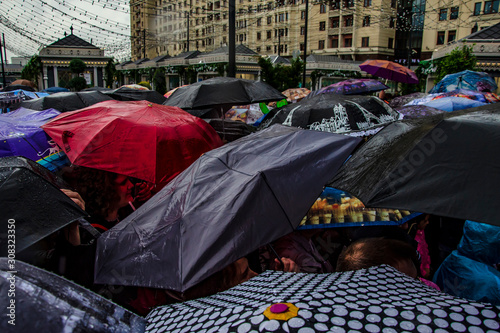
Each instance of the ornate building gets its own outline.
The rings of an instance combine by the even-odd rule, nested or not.
[[[97,47],[73,34],[71,28],[71,33],[55,42],[41,49],[39,53],[43,68],[43,81],[37,85],[44,88],[60,86],[62,82],[68,83],[72,76],[72,74],[69,69],[69,65],[70,61],[77,58],[83,61],[87,66],[83,76],[91,86],[104,86],[103,75],[104,77],[104,68],[111,58],[104,56],[104,50]]]

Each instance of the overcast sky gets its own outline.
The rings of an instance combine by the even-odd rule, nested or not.
[[[11,63],[11,56],[26,56],[30,57],[38,53],[40,47],[50,44],[64,37],[64,33],[70,34],[70,26],[74,28],[73,33],[79,37],[105,50],[106,56],[111,56],[120,61],[130,58],[130,28],[129,1],[115,0],[0,0],[0,32],[4,34],[7,47],[7,54],[8,62]]]

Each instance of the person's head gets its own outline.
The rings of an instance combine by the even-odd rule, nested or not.
[[[65,180],[79,193],[86,203],[86,211],[91,215],[107,218],[110,213],[117,210],[122,207],[126,206],[128,202],[133,200],[132,191],[133,185],[130,181],[129,177],[110,172],[85,167],[75,166],[70,170],[66,170],[62,175]]]
[[[337,271],[349,271],[362,269],[385,264],[389,265],[414,278],[417,278],[417,270],[415,265],[416,257],[415,249],[407,243],[399,240],[382,238],[365,238],[354,242],[347,247],[341,254],[338,259],[337,266]]]

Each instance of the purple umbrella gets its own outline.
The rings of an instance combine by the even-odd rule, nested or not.
[[[444,113],[447,111],[440,110],[429,106],[423,105],[413,105],[409,106],[403,106],[395,109],[400,113],[404,115],[404,119],[412,119],[425,117],[434,115],[442,113]]]
[[[49,109],[42,111],[36,111],[24,108],[20,108],[7,114],[0,114],[0,157],[9,156],[23,156],[32,160],[37,161],[55,153],[59,150],[55,143],[51,144],[51,138],[39,127],[54,117],[61,113],[54,109]]]
[[[317,94],[324,93],[334,93],[346,95],[357,94],[361,94],[383,90],[390,88],[379,81],[372,79],[349,79],[325,87],[319,90]]]
[[[390,61],[384,60],[367,60],[359,66],[361,70],[373,75],[394,81],[403,83],[418,84],[419,82],[418,78],[414,72],[408,68],[396,63]]]
[[[424,98],[427,94],[420,92],[417,92],[410,94],[396,97],[391,100],[389,104],[392,108],[396,108],[401,107],[406,104],[416,99]]]

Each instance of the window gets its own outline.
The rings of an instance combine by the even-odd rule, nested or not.
[[[482,3],[480,2],[476,2],[478,3],[475,3],[474,7],[474,11],[473,15],[480,15],[481,9],[481,5]]]
[[[477,22],[471,30],[471,33],[474,33],[478,31],[478,27]]]
[[[318,43],[318,49],[324,49],[325,45],[325,41],[323,40],[319,40]]]
[[[372,3],[372,0],[364,0],[364,7],[370,7]]]
[[[340,9],[341,5],[340,7],[340,0],[333,0],[331,3],[330,7],[333,11],[334,10]]]
[[[271,51],[271,46],[267,45],[269,46],[266,46],[266,51]]]
[[[454,41],[456,38],[456,30],[451,30],[453,31],[449,31],[448,34],[448,43]]]
[[[325,31],[326,29],[326,22],[322,21],[323,22],[319,22],[319,30],[321,31]]]
[[[339,26],[339,17],[332,17],[334,18],[330,18],[330,27],[333,28],[338,28]]]
[[[350,35],[344,35],[343,38],[343,47],[351,47],[352,45],[352,34],[348,34]]]
[[[271,31],[267,31],[267,39],[271,39],[272,33]]]
[[[439,31],[437,37],[437,43],[435,44],[439,45],[443,45],[444,43],[445,35],[445,31]]]
[[[496,1],[486,1],[484,7],[484,14],[497,13],[498,13],[499,5],[499,0],[494,0]]]
[[[272,22],[272,18],[273,17],[269,16],[267,18],[267,24],[271,24]]]
[[[395,17],[391,17],[389,22],[389,26],[390,28],[394,28],[396,24],[396,19]]]
[[[257,32],[257,40],[261,40],[261,32]]]
[[[353,16],[345,16],[344,19],[344,27],[349,27],[353,26]]]
[[[394,40],[393,38],[388,38],[388,48],[391,49],[393,48]]]
[[[370,26],[370,16],[365,16],[363,19],[362,25],[363,27],[367,27]]]
[[[439,21],[443,21],[447,19],[447,9],[440,9],[439,14]]]
[[[397,1],[395,0],[391,0],[391,8],[396,8],[397,4]]]
[[[321,4],[320,7],[320,13],[326,13],[326,6],[325,4]]]
[[[330,38],[330,48],[338,48],[338,36],[334,36]]]
[[[300,51],[304,51],[304,43],[300,43]]]
[[[458,18],[459,8],[460,7],[452,7],[450,10],[450,20],[454,20]]]
[[[305,35],[305,27],[301,27],[300,30],[300,35],[303,35],[301,36]]]
[[[364,47],[369,47],[369,37],[362,37],[361,42],[361,46]]]
[[[354,7],[354,0],[344,0],[344,7],[346,8],[350,8]]]
[[[260,19],[257,19],[257,26],[261,26],[262,20],[262,18],[258,18]]]
[[[301,20],[305,20],[305,11],[301,11]]]

